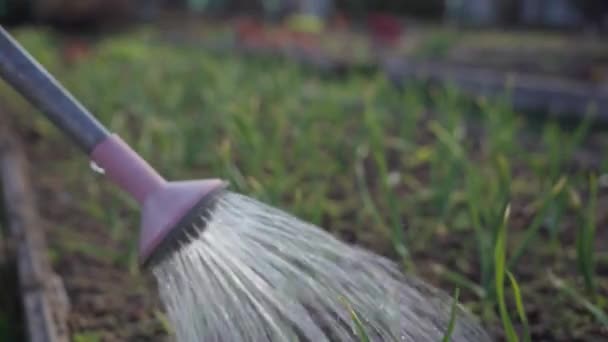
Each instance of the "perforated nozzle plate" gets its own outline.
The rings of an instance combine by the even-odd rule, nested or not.
[[[186,237],[190,227],[197,223],[200,215],[212,207],[215,198],[227,184],[220,180],[202,180],[194,181],[170,182],[162,189],[151,195],[144,203],[142,211],[142,219],[139,244],[140,264],[147,265],[152,254],[157,255],[159,250],[165,250],[167,245],[173,245],[173,240],[180,241],[179,237]]]

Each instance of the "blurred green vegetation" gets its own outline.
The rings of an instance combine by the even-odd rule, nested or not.
[[[95,332],[80,332],[82,333],[78,333],[73,336],[73,341],[76,342],[98,342],[102,340],[99,334]]]
[[[460,287],[460,300],[481,317],[493,333],[506,337],[530,329],[540,336],[557,339],[596,336],[606,304],[607,285],[597,279],[596,263],[606,264],[608,256],[597,249],[595,225],[600,224],[592,214],[601,212],[597,181],[588,182],[591,176],[608,172],[608,161],[597,151],[591,163],[581,164],[576,157],[591,144],[599,151],[607,151],[606,134],[593,132],[590,118],[572,128],[550,120],[538,126],[510,109],[507,99],[466,99],[451,87],[426,89],[414,84],[398,90],[381,75],[369,77],[353,73],[342,79],[326,77],[289,61],[215,53],[192,46],[177,46],[162,42],[153,32],[145,30],[111,37],[98,41],[82,59],[68,63],[61,52],[61,37],[39,31],[23,29],[13,33],[37,59],[61,80],[87,107],[169,179],[220,177],[230,181],[232,189],[261,199],[326,228],[347,241],[363,245],[403,263],[404,267],[450,292]],[[57,149],[67,142],[45,119],[23,114],[17,117],[44,137],[43,152],[58,157],[47,172],[58,172],[79,196],[82,210],[106,225],[111,239],[128,241],[129,251],[80,248],[74,238],[66,235],[65,250],[82,250],[94,256],[115,253],[109,257],[136,273],[135,233],[138,217],[133,203],[104,181],[102,176],[89,170],[88,162],[77,153]],[[548,269],[576,286],[584,303],[553,285]],[[32,110],[9,91],[0,92],[6,104],[27,111]]]

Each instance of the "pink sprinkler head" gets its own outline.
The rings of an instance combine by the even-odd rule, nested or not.
[[[206,208],[211,207],[217,194],[228,184],[218,179],[192,180],[187,181],[167,182],[134,151],[116,135],[110,135],[96,146],[91,154],[93,161],[104,170],[105,174],[114,182],[139,202],[142,212],[139,246],[139,258],[140,264],[145,265],[152,263],[167,251],[173,251],[175,241],[187,236],[198,217],[204,213]]]

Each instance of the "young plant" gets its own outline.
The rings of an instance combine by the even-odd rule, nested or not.
[[[449,342],[455,326],[456,316],[460,290],[459,288],[456,288],[453,297],[453,299],[450,312],[450,321],[449,321],[447,330],[442,340],[442,342]]]
[[[562,193],[566,187],[567,180],[564,176],[557,181],[555,185],[534,204],[536,210],[536,214],[527,229],[520,243],[515,248],[514,252],[509,260],[509,267],[513,268],[518,261],[536,239],[542,227],[542,225],[546,217],[546,213],[551,204],[553,203],[554,199]]]
[[[365,329],[364,325],[356,312],[350,303],[346,298],[340,298],[347,310],[355,326],[355,331],[356,335],[359,339],[360,342],[369,342],[370,340],[368,335]]]
[[[597,295],[597,287],[595,277],[595,243],[596,217],[598,190],[598,181],[596,175],[591,175],[589,182],[589,195],[588,206],[585,208],[581,208],[580,219],[580,228],[577,233],[576,246],[578,269],[583,278],[586,289],[594,299]]]
[[[568,296],[594,316],[595,319],[603,326],[608,328],[608,314],[599,306],[594,304],[588,300],[573,287],[564,280],[549,272],[549,279],[553,286]]]
[[[387,151],[385,135],[386,129],[384,126],[385,113],[377,110],[373,100],[375,99],[378,86],[378,81],[367,91],[364,102],[364,122],[369,140],[370,152],[379,173],[380,183],[379,191],[380,189],[385,204],[388,208],[388,212],[390,225],[391,238],[395,251],[399,254],[403,261],[407,261],[408,255],[399,208],[399,201],[389,183],[391,177],[389,167],[387,160]]]
[[[493,167],[485,174],[471,165],[467,174],[467,200],[470,219],[475,232],[481,277],[480,282],[485,294],[491,299],[494,295],[494,285],[493,278],[496,272],[496,266],[492,256],[500,233],[499,229],[503,224],[506,207],[510,200],[511,174],[509,161],[500,154],[496,159]]]
[[[564,177],[561,174],[568,160],[572,158],[588,133],[595,117],[596,109],[592,107],[584,118],[572,133],[565,130],[556,122],[552,121],[545,125],[543,133],[543,139],[546,150],[547,163],[546,168],[540,170],[539,176],[551,183],[555,183],[559,179]],[[548,203],[543,221],[550,234],[552,246],[557,251],[559,247],[558,235],[560,231],[560,225],[563,219],[567,205],[567,197],[564,192],[555,196]]]
[[[494,251],[495,275],[496,298],[499,308],[500,315],[507,341],[512,342],[520,341],[512,322],[512,319],[507,309],[504,283],[506,275],[508,277],[512,288],[518,316],[524,327],[524,341],[529,342],[531,341],[529,326],[522,299],[520,288],[514,276],[508,271],[506,262],[507,234],[507,226],[510,213],[510,207],[508,204],[504,211],[503,220],[499,228]]]
[[[529,342],[531,341],[530,329],[522,298],[520,287],[517,281],[512,273],[507,271],[507,275],[510,281],[511,287],[512,288],[518,316],[520,320],[523,325],[524,341]]]
[[[501,319],[506,338],[508,342],[515,342],[519,340],[516,332],[513,326],[511,318],[507,310],[504,289],[504,283],[506,272],[506,258],[507,224],[510,213],[510,209],[508,205],[505,209],[504,214],[503,221],[500,226],[494,250],[495,283],[497,301]]]

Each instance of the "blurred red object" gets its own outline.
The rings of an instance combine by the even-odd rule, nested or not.
[[[303,50],[309,52],[315,52],[319,49],[320,39],[319,34],[308,33],[302,32],[291,32],[290,37],[292,44]]]
[[[90,53],[90,48],[89,43],[82,39],[76,38],[69,38],[63,45],[62,50],[62,54],[65,61],[69,64],[75,63],[87,57]]]
[[[237,18],[237,19],[233,22],[239,43],[248,46],[254,46],[258,47],[267,43],[265,28],[262,23],[252,18],[246,17]]]
[[[349,29],[350,27],[350,22],[348,18],[345,14],[341,12],[337,12],[332,18],[330,23],[330,27],[335,30],[344,31]]]
[[[238,42],[244,46],[252,48],[263,49],[283,49],[291,47],[297,47],[306,50],[310,50],[315,49],[318,45],[319,35],[310,33],[294,31],[285,26],[277,26],[271,27],[266,25],[262,22],[253,18],[246,17],[236,18],[233,23]]]
[[[367,25],[372,35],[374,42],[386,46],[393,46],[398,42],[402,35],[404,30],[401,21],[395,16],[385,13],[372,13],[367,16]]]

